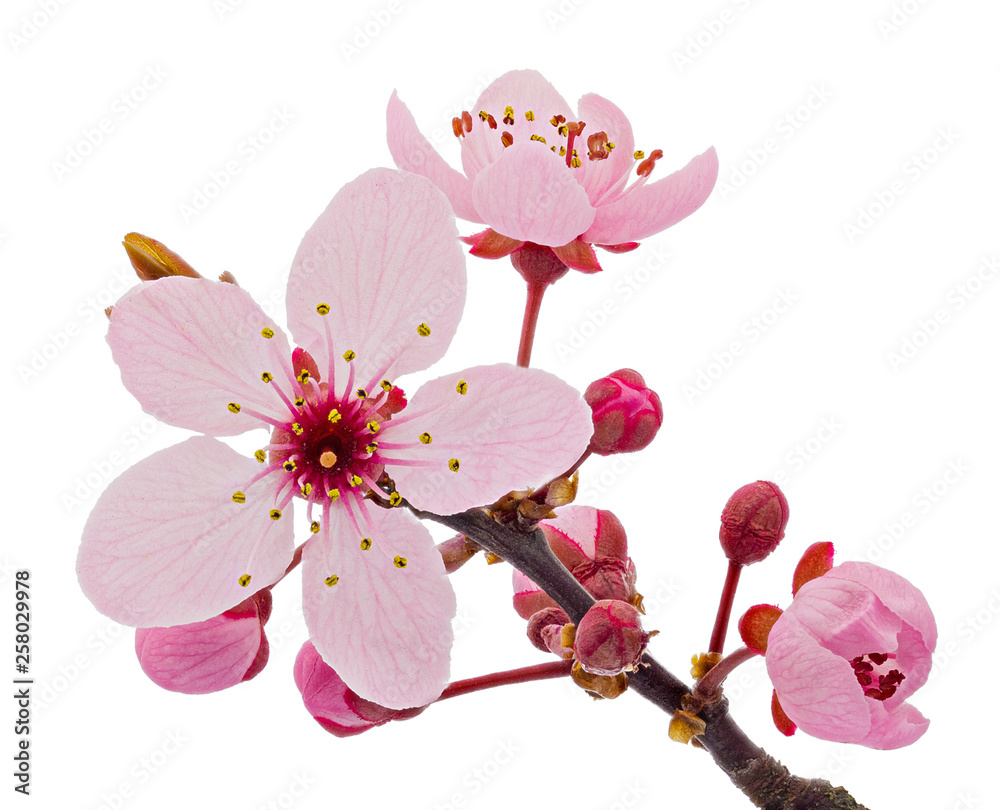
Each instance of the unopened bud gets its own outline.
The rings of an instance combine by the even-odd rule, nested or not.
[[[574,647],[575,654],[582,667],[591,674],[612,676],[625,671],[634,671],[638,666],[651,634],[645,633],[641,627],[640,614],[634,606],[625,602],[610,599],[596,602],[588,611],[577,625]]]
[[[538,649],[544,652],[551,652],[562,658],[572,657],[572,649],[565,649],[562,645],[562,630],[570,621],[569,617],[562,609],[555,607],[548,607],[534,613],[528,621],[527,635],[532,644]]]
[[[201,278],[200,274],[191,267],[183,258],[159,241],[138,233],[133,232],[126,235],[123,241],[123,245],[138,277],[144,281],[151,281],[171,276],[182,276],[196,278]]]
[[[724,508],[721,517],[720,541],[727,558],[743,566],[763,560],[776,548],[783,537],[789,514],[788,502],[778,486],[768,481],[758,481],[740,488],[730,498]]]
[[[643,377],[636,371],[629,369],[620,369],[590,384],[584,394],[584,398],[592,410],[594,432],[590,446],[592,452],[606,456],[611,454],[633,452],[643,449],[653,440],[663,421],[663,411],[661,401],[657,394],[646,386]]]

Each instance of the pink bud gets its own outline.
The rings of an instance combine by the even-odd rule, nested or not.
[[[564,648],[562,644],[562,629],[571,622],[568,616],[562,609],[555,607],[549,607],[541,610],[532,615],[528,622],[527,631],[528,638],[535,647],[544,652],[551,652],[562,658],[572,657],[572,651]]]
[[[776,548],[783,537],[789,514],[788,502],[779,488],[771,482],[758,481],[742,487],[733,494],[725,506],[721,516],[720,541],[727,558],[743,566],[763,560]]]
[[[620,369],[590,384],[583,395],[591,410],[595,430],[589,449],[600,455],[633,452],[643,449],[653,440],[663,421],[663,410],[658,394],[646,387],[643,377],[636,371],[629,369]]]
[[[644,633],[641,625],[639,612],[630,604],[617,600],[600,600],[592,606],[577,625],[574,646],[576,657],[584,669],[591,674],[612,676],[624,671],[631,671],[637,667],[651,634]]]
[[[136,630],[135,649],[141,668],[154,683],[168,690],[188,694],[203,694],[223,690],[255,677],[267,664],[269,647],[263,626],[270,614],[270,591],[263,591],[245,600],[225,613],[202,622],[169,627],[141,628]]]
[[[323,728],[338,737],[346,737],[358,734],[391,721],[408,719],[422,713],[426,707],[419,707],[403,710],[393,710],[361,698],[348,687],[334,670],[325,663],[311,642],[306,642],[301,649],[294,664],[294,680],[301,694],[306,708]]]

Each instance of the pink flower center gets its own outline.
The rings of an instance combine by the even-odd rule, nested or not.
[[[851,664],[858,682],[864,689],[865,696],[882,702],[892,696],[905,677],[898,669],[888,669],[890,659],[895,659],[895,655],[887,653],[868,653],[852,659]]]

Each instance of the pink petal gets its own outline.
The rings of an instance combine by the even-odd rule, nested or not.
[[[821,647],[787,609],[774,625],[768,637],[766,660],[767,670],[782,707],[789,719],[806,733],[827,740],[839,742],[861,742],[872,728],[868,704],[876,702],[865,697],[848,660]]]
[[[194,437],[139,462],[110,484],[98,501],[85,526],[76,566],[82,590],[100,611],[120,623],[139,627],[168,626],[204,621],[238,604],[249,595],[238,579],[248,573],[255,589],[274,583],[283,573],[293,553],[291,510],[278,521],[268,517],[278,495],[265,479],[249,489],[246,482],[261,470],[257,461],[241,456],[221,442],[205,437]],[[237,505],[231,498],[236,490],[246,490],[246,503]]]
[[[586,193],[564,161],[542,144],[528,141],[516,142],[505,150],[501,158],[478,173],[473,182],[473,200],[476,208],[494,230],[508,237],[548,246],[561,246],[573,240],[591,226],[595,213],[588,200]]]
[[[153,682],[168,690],[188,694],[203,694],[219,691],[238,684],[245,680],[261,649],[267,645],[262,625],[253,598],[243,601],[253,608],[234,615],[230,611],[201,622],[170,627],[141,628],[136,631],[135,647],[142,669]]]
[[[466,176],[449,166],[434,148],[420,132],[409,109],[398,97],[394,90],[387,106],[387,137],[389,149],[394,161],[399,168],[425,176],[447,195],[456,216],[474,222],[482,222],[472,204],[472,183]]]
[[[536,486],[565,471],[586,450],[592,431],[590,411],[577,391],[548,372],[502,364],[472,368],[428,382],[413,395],[403,423],[387,422],[383,427],[385,442],[412,444],[409,449],[385,451],[386,458],[417,462],[411,467],[386,461],[386,471],[394,480],[401,494],[417,507],[445,515],[494,501],[511,490]],[[424,445],[416,440],[427,431],[433,442]],[[448,466],[454,458],[460,463],[456,472]],[[457,391],[462,380],[468,393],[462,395]]]
[[[848,579],[870,588],[887,607],[920,633],[928,650],[932,653],[936,646],[937,630],[932,610],[922,592],[903,577],[891,571],[869,563],[861,562],[846,562],[832,569],[825,576],[832,578]]]
[[[640,240],[664,230],[690,215],[704,203],[713,189],[718,173],[718,160],[714,147],[690,161],[685,167],[662,179],[633,189],[628,189],[614,202],[599,206],[592,226],[580,237],[583,241],[602,244],[611,244]]]
[[[462,161],[465,172],[471,179],[487,165],[497,160],[504,150],[500,137],[505,130],[513,135],[515,143],[529,141],[531,135],[539,134],[548,139],[555,135],[555,129],[548,120],[559,113],[572,121],[575,117],[569,105],[548,81],[535,70],[517,70],[508,72],[489,85],[479,97],[471,111],[474,123],[472,132],[461,139]],[[481,110],[493,114],[497,123],[497,129],[491,129],[481,121],[478,115]],[[503,123],[503,111],[509,104],[514,110],[514,124]],[[534,121],[528,121],[525,115],[528,110],[534,113]]]
[[[114,306],[107,337],[115,361],[120,368],[123,384],[138,399],[144,410],[169,424],[218,436],[237,434],[264,424],[243,411],[235,414],[228,409],[229,402],[275,417],[287,418],[288,410],[270,385],[261,381],[261,374],[268,370],[280,381],[290,368],[291,350],[283,333],[244,290],[232,284],[185,277],[168,277],[133,288]],[[269,340],[261,335],[265,328],[274,333]]]
[[[570,505],[560,509],[555,519],[544,521],[541,525],[550,545],[565,565],[570,568],[589,559],[594,559],[597,555],[597,540],[601,515],[600,510],[593,507],[578,505]]]
[[[884,606],[870,589],[853,581],[823,576],[803,584],[786,612],[793,614],[798,623],[826,649],[847,660],[869,652],[896,652],[897,637],[904,625],[899,617]]]
[[[557,607],[556,603],[532,580],[517,570],[513,568],[512,583],[514,591],[513,600],[513,607],[520,617],[524,619],[530,619],[533,614],[547,607]]]
[[[442,561],[427,530],[403,510],[370,510],[370,522],[358,521],[371,543],[369,550],[361,550],[362,538],[346,510],[358,507],[344,503],[343,507],[330,510],[327,529],[308,543],[303,555],[304,616],[314,644],[324,659],[357,695],[386,707],[399,709],[424,705],[437,698],[447,683],[452,639],[451,621],[456,611],[455,598]],[[396,556],[405,558],[405,568],[395,565]],[[338,578],[334,585],[325,584],[333,574]]]
[[[930,722],[918,710],[909,704],[904,703],[891,709],[879,701],[870,701],[872,713],[872,726],[868,736],[860,743],[868,747],[882,750],[895,749],[912,744],[926,732]]]
[[[343,187],[305,235],[294,260],[288,284],[287,305],[289,325],[296,342],[315,357],[322,371],[329,366],[327,327],[331,331],[333,356],[338,359],[347,349],[356,352],[355,367],[359,384],[366,385],[374,375],[389,377],[426,368],[443,356],[456,330],[464,306],[466,291],[465,261],[448,199],[429,181],[414,174],[375,168]],[[315,311],[320,302],[331,307],[325,318]],[[421,324],[429,325],[431,334],[424,338],[416,331]]]
[[[587,171],[583,184],[592,203],[596,203],[600,196],[631,171],[634,161],[633,154],[635,150],[632,129],[627,117],[616,105],[597,94],[586,94],[579,100],[579,118],[587,124],[582,137],[581,159],[587,164]],[[607,159],[591,161],[586,157],[586,137],[601,131],[606,132],[609,139],[615,146]]]

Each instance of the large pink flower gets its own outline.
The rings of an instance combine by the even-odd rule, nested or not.
[[[406,509],[376,507],[364,496],[380,479],[396,488],[383,496],[395,506],[403,496],[416,507],[447,514],[470,508],[562,471],[585,450],[592,429],[589,410],[577,392],[548,373],[505,365],[481,366],[432,380],[408,401],[390,379],[426,368],[443,356],[455,332],[466,298],[464,261],[448,201],[428,180],[408,173],[374,169],[343,188],[304,237],[293,264],[287,290],[287,322],[300,347],[294,353],[280,327],[239,286],[180,276],[144,283],[127,293],[113,309],[108,340],[126,386],[148,412],[168,423],[204,433],[141,461],[109,486],[89,516],[77,563],[82,589],[100,610],[120,622],[141,627],[187,624],[215,616],[280,578],[293,557],[292,501],[302,499],[311,536],[303,552],[303,612],[317,650],[355,692],[392,709],[424,705],[438,696],[448,677],[455,598],[430,534]],[[249,459],[210,436],[232,435],[256,428],[271,429],[271,442]]]
[[[780,705],[787,717],[806,733],[826,740],[859,744],[878,749],[891,749],[911,744],[926,731],[929,721],[905,700],[928,679],[937,632],[931,609],[920,591],[901,576],[869,563],[847,562],[800,586],[791,604],[774,623],[767,638],[766,665]]]
[[[636,150],[630,123],[620,108],[595,93],[581,97],[577,113],[536,70],[509,71],[486,88],[471,111],[454,120],[454,131],[460,142],[464,175],[449,166],[417,129],[412,114],[394,92],[387,108],[388,146],[398,167],[426,175],[447,194],[457,216],[470,221],[488,224],[489,228],[472,238],[472,254],[492,258],[523,250],[534,264],[554,260],[586,272],[601,270],[591,244],[619,252],[637,247],[637,241],[672,226],[698,209],[709,196],[718,175],[718,162],[714,147],[691,160],[685,167],[656,182],[646,183],[663,151],[656,149],[647,155]],[[634,168],[638,179],[628,186]]]

